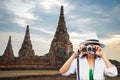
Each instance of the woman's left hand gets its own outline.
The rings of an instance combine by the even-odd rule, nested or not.
[[[94,45],[94,47],[96,50],[96,54],[101,57],[103,56],[103,52],[101,47],[98,45]]]

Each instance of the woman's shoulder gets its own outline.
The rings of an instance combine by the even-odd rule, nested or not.
[[[98,57],[99,58],[96,58],[95,62],[104,63],[104,60],[102,58]]]

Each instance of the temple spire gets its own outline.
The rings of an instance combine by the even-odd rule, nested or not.
[[[58,24],[65,24],[64,15],[64,10],[63,6],[61,6],[60,13],[59,21]]]
[[[13,61],[15,57],[13,53],[13,51],[11,41],[11,36],[9,36],[9,39],[5,50],[3,55],[2,56],[3,61],[11,61],[12,60]]]
[[[60,13],[60,15],[58,23],[55,34],[54,33],[54,37],[51,43],[51,46],[50,47],[48,56],[50,57],[50,64],[54,65],[58,65],[60,62],[61,65],[69,58],[73,51],[73,47],[71,41],[69,39],[69,35],[67,31],[67,28],[65,24],[64,13],[63,6],[61,6]]]
[[[9,47],[12,48],[11,40],[11,36],[9,36],[9,38],[7,46],[7,47],[11,46]]]
[[[27,25],[26,32],[25,36],[30,36],[29,31],[29,25]]]
[[[24,39],[21,47],[19,51],[19,58],[25,58],[23,57],[29,58],[30,57],[34,57],[34,50],[32,48],[32,44],[31,43],[29,29],[29,25],[27,25],[27,26]]]

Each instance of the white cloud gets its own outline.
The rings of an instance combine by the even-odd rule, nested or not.
[[[114,38],[120,39],[120,35],[118,34],[114,35],[111,36]]]
[[[33,48],[35,52],[35,54],[41,56],[39,55],[43,55],[47,53],[48,53],[50,47],[51,41],[51,39],[46,39],[42,37],[39,37],[39,35],[32,35],[31,38]]]
[[[77,32],[72,32],[68,35],[70,35],[70,40],[72,43],[74,49],[75,51],[78,47],[78,46],[80,43],[81,42],[84,40],[84,35],[86,34],[75,33]]]
[[[31,35],[31,40],[34,42],[47,43],[51,41],[48,39],[42,38],[44,37],[39,37],[39,35]]]
[[[89,5],[81,2],[79,5],[76,5],[76,0],[73,4],[72,0],[50,0],[16,0],[18,1],[12,0],[8,0],[10,1],[5,1],[4,5],[6,5],[6,9],[13,13],[10,13],[15,16],[13,21],[11,21],[21,26],[22,27],[27,25],[25,24],[33,23],[32,26],[40,26],[38,27],[29,27],[32,29],[40,31],[48,34],[53,35],[54,33],[53,29],[49,29],[45,27],[39,23],[34,22],[37,21],[39,16],[39,20],[43,20],[44,19],[40,19],[41,16],[44,17],[44,13],[46,14],[45,16],[49,16],[48,17],[54,14],[58,14],[59,16],[59,10],[61,5],[65,6],[64,7],[65,17],[68,21],[65,22],[70,25],[68,28],[72,27],[76,31],[71,30],[71,31],[69,34],[71,39],[70,39],[74,46],[74,47],[78,47],[78,44],[83,40],[85,35],[87,35],[86,32],[90,32],[95,31],[101,34],[102,33],[106,32],[107,34],[111,33],[109,31],[114,28],[111,28],[111,24],[112,24],[116,26],[118,25],[115,25],[120,23],[114,23],[117,21],[116,19],[120,20],[119,13],[120,15],[120,5],[112,6],[114,8],[108,8],[106,11],[106,7],[104,8],[103,8],[104,6],[93,5]],[[31,35],[31,40],[34,48],[37,54],[44,53],[48,52],[51,40],[48,40],[43,37],[42,38],[38,36],[34,35]],[[0,34],[0,42],[5,44],[3,47],[5,47],[6,43],[8,39],[8,35],[11,34],[12,34],[13,46],[13,47],[15,50],[15,54],[16,54],[21,45],[22,42],[24,37],[24,34],[13,33],[4,33],[4,35],[2,34]],[[112,35],[112,37],[108,39],[100,40],[110,47],[114,47],[111,49],[117,49],[119,51],[120,38],[119,34],[117,35]],[[42,16],[36,13],[31,12],[37,9],[35,8],[39,8],[41,10],[37,12],[40,13],[42,13]],[[49,26],[52,24],[48,24],[44,23],[50,27],[48,28],[54,28]],[[1,48],[0,51],[2,54],[1,50],[5,50]],[[109,26],[109,29],[107,31],[108,27],[105,26]],[[83,33],[77,33],[78,31]],[[100,30],[96,30],[96,28],[98,29]],[[47,15],[48,12],[49,15]],[[54,20],[53,24],[55,22]],[[118,30],[120,29],[118,28],[117,28]],[[110,22],[110,27],[109,25]],[[102,27],[97,27],[100,26]],[[35,15],[37,14],[37,16]],[[2,23],[4,23],[3,21]],[[47,22],[47,19],[46,20]],[[19,47],[16,47],[17,46]]]
[[[56,7],[59,7],[59,9],[62,4],[66,10],[65,9],[65,13],[67,13],[71,10],[74,9],[74,6],[69,3],[70,2],[59,0],[43,0],[39,1],[39,0],[37,2],[38,4],[37,5],[41,8],[42,8],[44,12],[50,13],[54,13],[53,14],[57,12],[58,10],[56,12]]]
[[[0,41],[0,43],[5,45],[0,46],[1,50],[0,51],[0,55],[2,55],[7,45],[9,36],[11,36],[12,45],[14,53],[14,55],[18,56],[16,55],[18,55],[18,51],[20,48],[21,47],[24,36],[24,34],[17,33],[11,32],[0,32],[0,38],[1,36]]]
[[[70,35],[70,39],[73,45],[75,51],[77,48],[78,48],[80,43],[84,41],[85,41],[86,37],[87,36],[91,34],[92,35],[93,34],[97,34],[92,32],[86,33],[82,33],[84,34],[73,32],[71,32]]]
[[[76,19],[77,17],[77,15],[72,15],[68,14],[66,17],[70,19]]]
[[[43,0],[29,1],[24,1],[20,0],[14,1],[15,0],[11,0],[9,1],[5,1],[4,4],[5,5],[7,10],[12,12],[12,14],[16,17],[13,19],[13,23],[15,23],[23,27],[25,24],[30,23],[30,19],[31,21],[36,20],[38,20],[38,17],[34,15],[36,14],[32,13],[32,10],[37,7],[39,7],[41,12],[44,11],[42,12],[55,14],[57,13],[58,14],[59,9],[56,9],[56,7],[60,8],[61,5],[64,5],[65,8],[64,9],[66,8],[65,13],[67,13],[75,7],[73,5],[69,6],[69,2],[67,2],[59,0]],[[40,20],[42,20],[41,18]]]
[[[13,1],[15,0],[11,1],[13,0],[9,1],[7,1],[4,3],[6,7],[7,10],[12,12],[12,13],[15,17],[13,21],[13,23],[17,23],[19,25],[23,27],[26,23],[27,25],[28,20],[36,20],[37,18],[31,11],[31,9],[35,7],[35,4],[32,2],[34,1],[24,2],[21,0]]]
[[[0,32],[0,38],[1,36],[0,41],[0,45],[1,43],[0,48],[0,55],[2,55],[6,47],[8,40],[8,39],[11,34],[12,45],[15,57],[16,56],[18,56],[18,52],[21,47],[22,43],[24,39],[24,34],[25,36],[24,32],[23,34],[11,32],[6,32],[8,33],[4,32]],[[44,37],[39,37],[39,35],[31,35],[31,40],[32,46],[34,50],[36,55],[41,55],[47,53],[48,53],[48,51],[50,47],[51,40],[43,38]]]
[[[118,34],[116,35],[111,35],[111,37],[106,39],[100,40],[103,42],[108,46],[114,48],[120,48],[120,35]]]
[[[12,1],[6,4],[7,9],[13,12],[18,18],[27,19],[35,19],[37,18],[33,15],[35,14],[33,14],[29,11],[33,8],[34,8],[34,3],[31,2],[27,3],[20,1],[22,0],[18,0],[16,1]]]
[[[120,35],[119,34],[117,35],[111,35],[111,37],[106,39],[102,39],[101,42],[103,42],[106,46],[104,50],[104,52],[107,56],[109,59],[113,59],[118,60],[120,61],[120,57],[119,59],[120,53],[119,55],[120,49]]]
[[[39,27],[41,28],[36,27],[32,27],[30,28],[36,30],[41,31],[48,34],[53,34],[53,32],[52,31],[44,30],[46,29]]]
[[[22,27],[26,27],[25,24],[26,26],[27,22],[25,19],[18,18],[15,18],[13,22],[14,23],[16,23]]]
[[[72,26],[75,26],[73,27],[78,29],[76,30],[80,30],[84,32],[89,32],[89,29],[91,29],[93,25],[97,23],[97,20],[95,18],[89,17],[87,18],[80,18],[73,20],[69,21],[68,24]]]
[[[82,40],[86,37],[84,36],[86,36],[91,33],[83,33],[85,34],[81,33],[83,34],[75,32],[71,32],[70,34],[71,38],[83,39]]]

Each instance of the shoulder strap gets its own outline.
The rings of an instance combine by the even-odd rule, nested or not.
[[[77,77],[78,75],[78,80],[80,80],[80,76],[79,69],[79,56],[81,52],[81,51],[78,50],[77,62],[77,75],[78,73]]]
[[[77,75],[78,73],[77,77],[78,75],[78,80],[80,80],[79,69],[79,55],[77,58]]]

